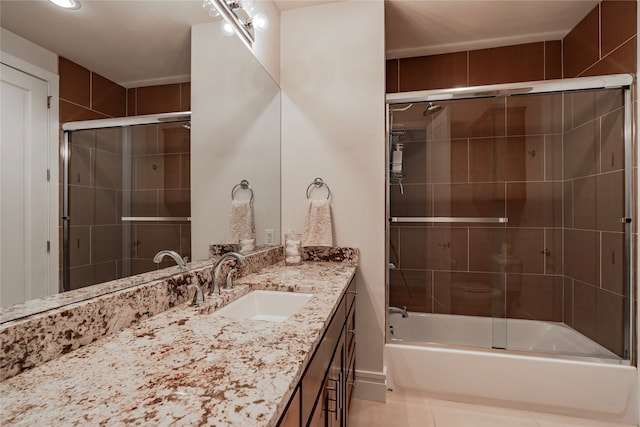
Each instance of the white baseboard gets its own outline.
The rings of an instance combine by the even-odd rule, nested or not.
[[[386,372],[379,372],[356,370],[355,375],[356,382],[355,387],[355,397],[359,399],[374,401],[385,403],[386,401],[386,392],[387,388],[386,379]]]

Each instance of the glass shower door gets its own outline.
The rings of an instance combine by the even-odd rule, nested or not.
[[[164,249],[175,251],[183,257],[190,257],[190,131],[186,121],[164,124],[150,124],[129,127],[125,130],[122,207],[123,235],[123,275],[139,274],[159,268],[152,260],[157,252]],[[173,261],[167,259],[160,264],[160,268],[174,265]]]
[[[506,348],[506,279],[505,264],[507,244],[505,184],[501,176],[505,171],[500,156],[505,126],[505,98],[415,103],[410,106],[394,106],[390,155],[402,143],[402,173],[394,175],[391,168],[390,190],[390,262],[399,268],[389,271],[389,297],[391,306],[407,306],[409,311],[429,313],[428,323],[409,340],[487,348]]]
[[[66,210],[61,226],[63,259],[61,270],[65,290],[71,290],[173,265],[167,259],[158,266],[152,260],[154,254],[163,249],[174,250],[184,257],[190,257],[190,132],[187,121],[77,130],[68,132],[68,149],[65,156],[67,173],[63,204]]]
[[[459,91],[426,91],[423,99],[441,99],[430,102],[399,103],[418,96],[397,97],[389,106],[390,125],[389,156],[389,263],[396,268],[389,272],[389,305],[429,314],[424,319],[408,322],[419,330],[407,340],[553,354],[630,360],[632,314],[631,269],[632,196],[638,192],[632,186],[632,99],[628,76],[603,76],[560,82],[530,82],[524,88],[509,87],[474,88],[465,100]],[[605,84],[609,89],[580,89]]]

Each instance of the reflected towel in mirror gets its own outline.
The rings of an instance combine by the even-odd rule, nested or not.
[[[305,221],[305,227],[303,237],[303,246],[333,246],[332,231],[332,221],[330,205],[330,201],[327,199],[318,200],[310,198],[307,210]]]
[[[238,243],[243,239],[250,239],[255,237],[255,227],[254,220],[253,205],[250,200],[232,200],[230,210],[228,222],[227,243]]]

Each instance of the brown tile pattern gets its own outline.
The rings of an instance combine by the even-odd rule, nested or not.
[[[563,39],[563,75],[565,78],[578,76],[599,59],[599,29],[600,5],[597,5],[577,26],[573,28],[569,34]]]
[[[634,37],[617,48],[608,55],[604,57],[594,65],[583,73],[582,76],[593,76],[611,74],[617,74],[635,72],[636,66],[635,55],[637,51],[637,36]]]
[[[124,216],[190,216],[189,161],[190,142],[189,133],[180,123],[137,127],[133,133],[132,146],[137,147],[130,160],[133,165],[133,190],[123,191],[123,158],[122,131],[118,129],[109,129],[82,131],[72,134],[71,145],[70,181],[71,235],[73,246],[70,277],[73,289],[123,276],[126,271],[136,274],[158,269],[157,265],[150,260],[161,249],[175,250],[183,256],[190,256],[190,223],[184,222],[151,224],[145,223],[136,223],[130,226],[133,239],[130,258],[123,253],[122,197],[128,197],[131,202],[131,211]],[[138,163],[148,168],[141,172]],[[161,268],[172,264],[167,261]]]
[[[91,71],[65,58],[60,56],[58,60],[58,70],[60,76],[59,85],[59,95],[60,99],[77,105],[89,109],[91,108]],[[63,123],[63,117],[62,113],[60,122]]]
[[[123,195],[132,199],[130,216],[190,216],[190,143],[188,130],[179,125],[164,125],[142,130],[134,127],[133,136],[141,142],[133,145],[134,164],[139,166],[134,172],[134,188],[123,191],[123,152],[121,132],[117,129],[75,132],[71,140],[70,187],[71,232],[73,239],[70,275],[73,289],[122,276],[126,264],[130,262],[132,272],[145,272],[158,267],[151,262],[149,253],[155,249],[173,249],[186,256],[190,255],[190,223],[173,223],[168,241],[155,235],[155,240],[134,226],[131,234],[145,236],[145,242],[133,242],[133,254],[140,247],[146,258],[123,258],[122,237]],[[190,83],[184,83],[127,90],[106,78],[60,56],[59,61],[60,83],[60,123],[131,115],[190,110]]]
[[[171,124],[138,126],[133,129],[130,161],[132,165],[132,188],[129,193],[131,197],[131,216],[190,217],[190,183],[189,178],[190,132],[179,123]],[[159,250],[165,249],[174,250],[182,256],[190,256],[190,223],[177,221],[166,223],[150,223],[134,222],[131,226],[133,241],[130,260],[132,271],[137,273],[149,271],[159,267],[151,261],[153,257]]]
[[[180,83],[180,95],[181,93],[180,102],[180,111],[191,111],[191,86],[190,82]]]
[[[637,51],[637,14],[636,1],[614,0],[605,0],[596,6],[563,40],[563,78],[621,73],[635,73],[637,65],[636,59]]]
[[[545,76],[545,55],[544,42],[533,43],[469,51],[469,85],[471,86],[511,82],[543,80]]]
[[[554,41],[547,41],[544,43],[545,55],[545,71],[544,78],[545,80],[562,78],[562,42],[558,40]]]
[[[167,112],[176,112],[181,111],[181,84],[174,84],[140,87],[135,89],[136,95],[136,115],[153,114]]]
[[[606,0],[601,3],[601,53],[604,57],[635,35],[637,32],[636,22],[637,6],[635,1],[623,0]]]
[[[123,87],[109,80],[98,74],[91,72],[92,85],[92,89],[91,93],[92,97],[92,109],[102,112],[112,117],[122,117],[126,116],[126,89]]]
[[[611,350],[621,354],[621,322],[619,313],[612,313],[622,298],[622,230],[619,219],[623,214],[623,161],[622,102],[619,90],[600,90],[587,92],[509,97],[507,101],[477,100],[443,102],[440,112],[425,118],[420,117],[426,105],[417,105],[393,118],[405,125],[405,134],[400,139],[405,148],[403,193],[398,185],[390,186],[391,216],[484,217],[508,217],[508,224],[436,224],[396,223],[390,229],[390,260],[398,267],[391,271],[389,296],[393,305],[407,306],[410,310],[454,314],[493,316],[565,322]]]
[[[401,77],[399,81],[399,92],[464,86],[468,86],[467,69],[467,52],[456,52],[456,53],[410,58],[403,58],[399,60],[399,73]]]
[[[475,85],[562,78],[562,42],[557,40],[551,41],[508,46],[489,49],[456,52],[437,55],[387,60],[386,65],[387,93],[457,87]]]
[[[386,93],[395,93],[399,91],[399,83],[398,81],[399,73],[398,69],[399,65],[399,60],[397,59],[386,60]]]

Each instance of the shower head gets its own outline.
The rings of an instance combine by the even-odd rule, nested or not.
[[[429,102],[429,106],[424,110],[423,115],[425,117],[438,112],[442,109],[442,106],[440,105],[435,105],[431,102]]]

